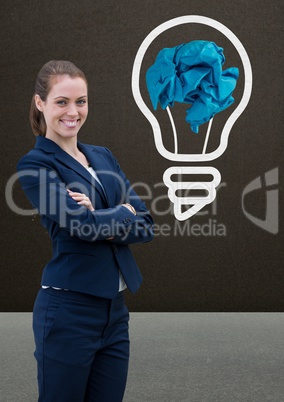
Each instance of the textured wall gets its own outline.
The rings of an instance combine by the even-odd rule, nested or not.
[[[279,0],[266,2],[259,0],[173,1],[127,0],[85,1],[63,0],[59,2],[45,0],[24,2],[13,0],[1,5],[0,20],[2,54],[0,65],[1,89],[1,178],[3,193],[8,179],[14,174],[17,160],[33,147],[35,139],[29,126],[28,113],[36,74],[44,63],[51,59],[70,59],[87,74],[90,91],[90,108],[88,120],[79,134],[82,142],[110,147],[132,183],[143,182],[149,187],[147,205],[152,211],[157,227],[157,236],[152,243],[132,247],[144,277],[144,284],[136,296],[127,295],[130,311],[281,311],[283,307],[283,233],[274,226],[276,233],[263,229],[246,216],[242,207],[242,194],[247,185],[260,176],[263,187],[265,173],[274,169],[273,206],[266,202],[265,187],[251,192],[245,199],[245,211],[263,221],[268,210],[277,218],[277,196],[280,186],[277,179],[277,171],[281,179],[281,166],[283,159],[283,122],[282,33],[283,3]],[[218,20],[234,32],[247,50],[253,68],[253,91],[248,107],[233,127],[227,151],[220,158],[204,165],[214,166],[222,173],[222,183],[214,205],[207,206],[200,215],[192,217],[189,221],[178,223],[171,212],[166,187],[161,183],[164,170],[176,164],[161,157],[156,151],[150,124],[141,113],[134,101],[131,90],[131,75],[134,58],[141,43],[148,33],[158,25],[172,18],[191,14],[202,15]],[[1,211],[2,241],[0,281],[1,311],[30,311],[40,283],[41,272],[51,253],[49,238],[40,224],[39,217],[20,216],[12,211],[3,197]],[[176,28],[154,43],[142,67],[142,75],[154,60],[158,49],[167,46],[172,46],[198,38],[214,41],[225,48],[228,66],[239,64],[229,42],[210,28],[184,26]],[[175,111],[182,149],[185,153],[188,146],[198,150],[197,139],[184,122],[184,107],[180,113]],[[214,124],[212,148],[218,143],[218,132],[230,113],[229,109]],[[14,187],[13,197],[18,206],[29,208],[28,204],[17,182]],[[156,115],[160,119],[164,132],[168,130],[166,113],[159,110]],[[236,101],[240,100],[243,81],[241,76],[236,93]],[[139,186],[136,191],[142,196],[146,195],[145,187]],[[170,148],[172,143],[165,138],[165,145]],[[142,93],[147,98],[145,87],[142,83]]]

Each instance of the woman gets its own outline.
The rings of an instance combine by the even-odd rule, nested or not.
[[[30,152],[21,158],[17,166],[20,182],[31,203],[39,212],[43,224],[52,239],[53,256],[44,268],[41,286],[35,302],[33,314],[33,327],[36,347],[35,352],[38,369],[39,401],[52,402],[79,402],[83,401],[112,402],[122,401],[126,383],[129,355],[129,343],[128,326],[129,314],[124,302],[123,290],[128,287],[131,292],[136,292],[140,285],[142,278],[128,245],[132,243],[147,242],[153,238],[152,219],[144,204],[134,192],[116,160],[107,148],[83,144],[77,140],[78,133],[87,118],[88,110],[87,78],[73,63],[66,61],[50,61],[42,67],[37,77],[30,115],[31,126],[36,137],[36,145]]]

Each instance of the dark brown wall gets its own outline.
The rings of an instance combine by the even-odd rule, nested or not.
[[[103,1],[86,0],[81,2],[72,0],[50,1],[11,1],[3,3],[0,11],[1,49],[0,75],[1,79],[1,186],[3,195],[7,181],[14,174],[17,160],[34,146],[35,139],[29,126],[28,113],[36,74],[44,63],[51,59],[70,59],[85,72],[89,80],[90,94],[90,110],[88,120],[80,133],[80,141],[109,147],[132,182],[144,182],[153,190],[152,198],[163,197],[157,204],[160,211],[168,209],[170,204],[166,197],[167,189],[161,185],[164,170],[175,164],[159,156],[154,145],[151,126],[136,106],[131,91],[131,76],[134,57],[142,41],[153,28],[171,18],[193,14],[202,15],[216,19],[231,29],[243,43],[249,55],[253,70],[253,93],[247,109],[233,127],[228,148],[224,155],[211,163],[222,172],[222,187],[217,196],[217,211],[212,210],[212,206],[205,207],[205,214],[192,217],[187,233],[174,235],[175,219],[171,213],[159,216],[154,210],[153,200],[148,200],[147,205],[152,210],[157,225],[162,225],[169,235],[157,235],[152,243],[132,247],[144,277],[144,285],[135,297],[127,295],[130,311],[282,311],[284,306],[283,291],[283,232],[273,234],[252,223],[242,211],[242,193],[248,183],[260,176],[263,184],[264,173],[277,168],[280,180],[282,175],[283,153],[283,37],[282,33],[283,7],[281,0],[264,1],[260,0],[172,1],[109,0]],[[39,286],[42,269],[50,256],[50,242],[37,217],[33,218],[20,216],[11,211],[3,196],[1,214],[1,260],[0,283],[1,311],[30,311]],[[250,194],[246,201],[246,208],[252,215],[265,219],[266,195],[264,188]],[[205,229],[210,222],[213,227],[225,226],[226,236],[194,234],[194,223]],[[18,205],[30,207],[16,182],[13,195]],[[281,186],[276,184],[273,188],[278,191]],[[191,41],[190,36],[182,41]],[[145,195],[141,187],[138,192]]]

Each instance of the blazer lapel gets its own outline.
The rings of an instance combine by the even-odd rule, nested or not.
[[[78,142],[78,147],[85,155],[89,161],[91,165],[96,172],[100,181],[102,183],[106,198],[109,206],[113,206],[117,204],[120,200],[115,199],[117,181],[111,168],[107,168],[108,166],[105,159],[101,153],[97,151],[96,147],[87,145],[82,143]]]
[[[104,191],[101,186],[93,177],[87,170],[84,166],[75,159],[61,148],[54,142],[44,137],[39,136],[37,138],[36,147],[41,148],[46,152],[54,153],[56,159],[74,171],[90,183],[100,194],[104,201],[105,201],[109,204]],[[89,150],[87,146],[78,142],[78,147],[85,155],[91,164],[91,165],[96,172],[96,167],[94,162],[93,153]],[[98,174],[99,179],[101,179]]]

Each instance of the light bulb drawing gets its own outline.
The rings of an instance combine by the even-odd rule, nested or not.
[[[213,19],[204,16],[194,15],[185,15],[165,22],[158,26],[149,33],[140,45],[135,58],[132,71],[132,92],[136,103],[140,110],[150,123],[152,127],[156,149],[162,157],[171,161],[178,162],[203,162],[215,160],[223,154],[227,148],[229,136],[233,125],[245,109],[249,101],[252,89],[252,70],[250,61],[247,53],[241,42],[231,30],[221,23]],[[142,62],[148,49],[154,40],[162,33],[172,28],[184,24],[199,24],[211,27],[222,33],[232,44],[236,50],[239,56],[243,66],[244,76],[244,86],[242,98],[225,123],[220,135],[220,142],[216,149],[211,152],[207,152],[207,147],[214,116],[209,121],[202,152],[200,153],[180,153],[178,147],[178,135],[169,105],[165,108],[169,118],[172,130],[174,143],[174,152],[169,151],[164,145],[160,124],[155,116],[143,100],[140,89],[140,78]],[[221,183],[221,174],[216,168],[209,166],[172,166],[165,171],[163,177],[164,184],[168,187],[168,196],[170,200],[174,205],[174,214],[176,218],[181,221],[188,219],[199,211],[206,205],[214,201],[216,194],[216,187]],[[182,175],[190,176],[201,175],[212,176],[212,181],[184,181]],[[192,196],[188,194],[192,190],[206,190],[206,196]],[[187,192],[185,196],[180,196],[179,192]],[[191,207],[183,211],[183,206],[191,206]],[[177,181],[173,178],[178,175]]]

